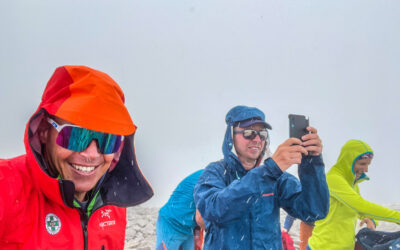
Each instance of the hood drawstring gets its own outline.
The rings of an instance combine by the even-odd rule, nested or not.
[[[236,170],[235,169],[236,177],[239,181],[240,179],[240,178]]]

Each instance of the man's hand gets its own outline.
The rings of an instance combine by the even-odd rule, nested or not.
[[[278,166],[282,171],[286,171],[291,165],[296,164],[301,164],[302,154],[308,155],[308,152],[305,147],[301,146],[302,143],[300,139],[294,138],[289,138],[283,143],[279,146],[273,155],[272,158]]]
[[[367,228],[374,230],[376,229],[375,224],[372,220],[368,218],[364,218],[360,223],[360,227],[364,225],[362,224],[366,224]]]
[[[309,154],[313,156],[317,156],[321,154],[322,152],[322,142],[317,133],[317,129],[314,128],[309,126],[308,128],[307,126],[307,130],[311,132],[310,134],[307,134],[302,137],[303,142],[301,144],[309,153]]]

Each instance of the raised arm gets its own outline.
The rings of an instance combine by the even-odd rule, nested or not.
[[[278,189],[279,199],[281,207],[293,216],[297,217],[304,221],[309,222],[325,218],[329,210],[329,192],[326,180],[324,164],[321,156],[322,148],[322,143],[316,129],[312,127],[308,127],[307,129],[310,133],[302,137],[302,141],[299,146],[295,145],[297,147],[302,146],[307,153],[303,153],[298,170],[300,181],[300,188],[298,182],[292,175],[287,178],[282,178],[279,184]]]
[[[321,156],[306,156],[299,166],[299,173],[300,183],[295,177],[291,176],[287,178],[282,178],[279,183],[278,191],[280,206],[293,216],[299,218],[303,221],[310,222],[325,218],[329,211],[329,192],[326,180],[323,161]]]
[[[346,183],[344,179],[334,176],[330,182],[330,191],[332,196],[340,202],[345,205],[355,210],[361,217],[365,217],[370,218],[375,220],[379,220],[391,222],[400,223],[400,212],[396,211],[368,201],[362,198],[360,194],[359,194]]]
[[[263,194],[273,192],[278,179],[282,174],[282,172],[271,158],[265,164],[251,170],[244,176],[240,179],[236,179],[228,185],[225,184],[224,177],[225,169],[221,163],[213,163],[209,165],[199,179],[194,191],[194,198],[197,208],[204,219],[218,223],[224,223],[241,217],[253,204],[257,199],[262,197]]]

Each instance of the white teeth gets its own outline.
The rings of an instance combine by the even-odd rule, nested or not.
[[[90,172],[94,170],[96,168],[94,167],[90,167],[77,165],[75,164],[71,164],[74,168],[80,171],[86,172]]]

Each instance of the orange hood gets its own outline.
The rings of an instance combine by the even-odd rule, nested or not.
[[[129,135],[134,133],[136,128],[124,104],[124,94],[118,85],[111,77],[104,73],[85,66],[64,66],[56,69],[48,83],[42,97],[42,102],[39,107],[46,109],[49,113],[76,125],[97,131],[121,135]]]
[[[134,135],[136,128],[124,104],[124,96],[122,91],[115,81],[106,74],[85,66],[63,66],[56,69],[49,81],[42,96],[42,101],[37,110],[32,116],[27,125],[24,138],[27,155],[27,161],[34,185],[50,199],[58,203],[73,207],[74,193],[74,184],[68,180],[58,179],[50,174],[49,169],[42,155],[42,146],[39,139],[38,132],[39,125],[48,113],[56,116],[76,125],[96,131],[121,135],[125,136],[123,147],[120,152],[115,154],[114,161],[103,181],[100,190],[104,205],[111,204],[123,207],[137,205],[151,198],[153,194],[151,187],[141,172],[137,163],[134,148]]]

